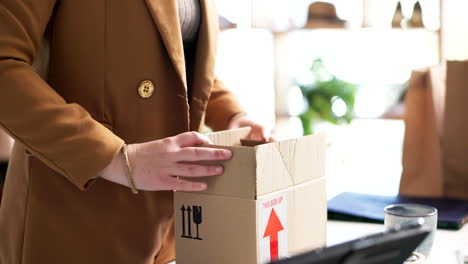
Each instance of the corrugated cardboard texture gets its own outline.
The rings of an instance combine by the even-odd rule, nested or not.
[[[203,195],[187,193],[176,193],[174,202],[175,206],[175,225],[177,264],[222,264],[254,263],[257,257],[256,252],[256,205],[255,200],[226,197],[222,197],[211,195]],[[182,219],[181,210],[182,205],[186,206],[202,206],[202,222],[199,226],[199,235],[203,240],[190,239],[182,237]],[[196,225],[191,223],[192,236],[196,231]],[[187,218],[185,218],[186,223],[186,235],[188,231]]]
[[[290,255],[298,254],[306,251],[326,246],[327,225],[327,218],[326,183],[325,178],[321,178],[286,190],[273,193],[259,198],[259,202],[266,200],[270,197],[274,196],[280,193],[286,193],[288,205],[288,222],[287,226],[288,230],[288,246]],[[261,229],[256,232],[263,232]]]
[[[256,146],[257,186],[257,196],[263,195],[325,176],[325,161],[326,143],[324,134],[317,134],[289,140],[277,142]]]
[[[208,190],[199,193],[205,194],[225,196],[230,197],[248,198],[255,199],[257,180],[255,175],[256,171],[256,153],[254,148],[248,147],[231,147],[212,145],[204,146],[204,147],[217,148],[222,148],[231,150],[233,154],[232,159],[228,161],[222,162],[224,169],[224,173],[219,176],[207,177],[194,179],[192,178],[186,178],[186,180],[193,180],[208,183]],[[203,164],[217,163],[215,162],[199,162]]]
[[[251,129],[240,129],[238,130],[221,132],[208,135],[215,145],[210,145],[205,147],[230,149],[233,153],[233,159],[222,163],[224,167],[224,175],[199,179],[208,183],[208,190],[196,193],[175,192],[176,250],[178,264],[199,263],[207,264],[212,263],[260,263],[260,251],[269,250],[262,256],[270,258],[271,243],[282,246],[281,251],[293,254],[325,245],[326,239],[326,222],[327,218],[325,178],[325,136],[321,134],[308,136],[295,139],[258,145],[254,142],[246,142],[250,147],[242,146]],[[277,243],[269,236],[265,235],[268,217],[277,205],[278,215],[283,217],[283,224],[287,230],[273,232],[273,236],[280,235],[283,240]],[[202,240],[194,239],[196,222],[198,220],[199,236]],[[282,196],[288,207],[268,201],[278,201]],[[194,218],[195,210],[202,217]],[[189,220],[191,231],[188,230]]]
[[[260,206],[262,201],[279,194],[287,195],[287,225],[285,224],[288,234],[288,244],[289,254],[294,254],[326,245],[326,228],[327,214],[326,207],[325,178],[321,178],[261,197],[257,200],[187,193],[177,192],[175,198],[175,224],[177,264],[216,264],[220,263],[227,264],[248,264],[259,263],[259,240],[263,235],[264,230],[259,230],[257,223],[257,206]],[[186,206],[202,206],[202,222],[199,226],[199,236],[204,240],[199,240],[182,237],[182,214],[181,209],[182,205]],[[195,224],[192,223],[192,236],[194,236]]]
[[[239,146],[242,138],[246,137],[250,131],[251,128],[220,132],[208,135],[216,145],[209,145],[204,147],[221,148],[230,149],[233,153],[233,159],[221,163],[224,167],[224,174],[220,176],[210,177],[206,177],[196,180],[208,183],[208,189],[201,193],[206,194],[255,199],[256,197],[270,193],[325,176],[325,161],[326,143],[324,134],[311,135],[295,139],[263,144],[252,147]],[[195,180],[192,178],[187,178],[187,180]],[[235,145],[230,147],[228,144]]]
[[[295,254],[316,248],[325,246],[326,241],[327,227],[326,229],[327,217],[326,184],[325,177],[312,182],[308,182],[304,185],[298,186],[287,192],[288,198],[288,218],[289,238],[288,236],[289,250],[289,254]]]
[[[249,136],[251,129],[250,127],[246,127],[242,128],[223,131],[206,134],[207,137],[212,141],[214,145],[235,146],[240,146],[241,144],[241,139],[247,138]]]

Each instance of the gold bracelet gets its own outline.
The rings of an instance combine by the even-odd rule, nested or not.
[[[132,173],[128,156],[127,146],[125,143],[122,148],[122,152],[124,157],[125,164],[124,164],[126,172],[127,177],[129,182],[130,187],[133,194],[138,194],[138,189],[137,191],[136,186],[134,180],[132,176]]]

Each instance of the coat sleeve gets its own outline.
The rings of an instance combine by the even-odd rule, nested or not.
[[[83,190],[88,186],[90,181],[116,156],[123,145],[123,141],[108,129],[92,118],[86,110],[77,104],[69,104],[33,71],[31,66],[43,37],[45,29],[52,14],[56,0],[0,0],[0,126],[18,142],[24,145],[26,149],[50,167],[70,180],[74,185]]]
[[[207,106],[206,113],[206,124],[215,131],[218,131],[227,129],[228,123],[231,117],[235,115],[244,111],[234,94],[225,88],[223,82],[216,78],[215,77],[214,86]]]

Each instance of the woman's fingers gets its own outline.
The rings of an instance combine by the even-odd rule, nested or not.
[[[206,183],[194,182],[189,181],[174,177],[170,177],[168,180],[167,184],[169,185],[169,189],[175,190],[178,191],[203,191],[207,189],[207,185]]]
[[[232,156],[231,151],[224,149],[205,148],[199,147],[187,147],[181,149],[175,153],[175,160],[179,162],[182,161],[196,161],[217,160],[229,160]]]
[[[269,139],[269,142],[276,142],[280,140],[275,136],[271,135]]]
[[[177,164],[173,169],[169,171],[170,174],[179,176],[190,177],[199,177],[212,176],[221,175],[223,172],[223,167],[218,165],[206,165],[184,164]]]
[[[212,143],[210,139],[206,136],[197,132],[185,132],[174,137],[176,144],[183,148],[184,147],[192,146],[196,145],[205,144],[210,144]]]
[[[270,136],[266,128],[262,126],[258,125],[254,126],[252,126],[252,130],[250,135],[249,136],[250,139],[260,141],[268,142],[268,140],[270,137]]]

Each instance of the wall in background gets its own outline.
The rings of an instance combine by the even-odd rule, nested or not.
[[[451,60],[468,60],[468,22],[466,10],[468,10],[468,1],[464,0],[442,0],[442,54],[443,58]]]
[[[256,120],[272,128],[275,122],[274,66],[273,53],[273,36],[271,32],[261,29],[229,29],[221,32],[219,38],[218,55],[216,65],[216,72],[218,76],[225,84],[227,88],[231,90],[236,94],[245,110]]]

